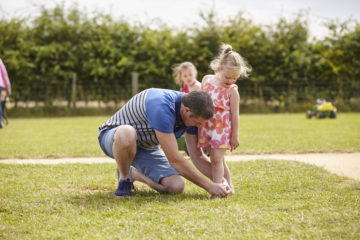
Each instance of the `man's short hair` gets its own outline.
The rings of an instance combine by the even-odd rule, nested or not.
[[[184,106],[189,108],[192,113],[193,118],[194,117],[201,117],[205,119],[210,119],[213,115],[214,110],[212,98],[204,91],[202,90],[195,90],[183,95],[182,99],[181,101]]]

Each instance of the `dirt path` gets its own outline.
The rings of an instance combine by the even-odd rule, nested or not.
[[[297,161],[318,166],[325,169],[330,172],[342,176],[346,176],[360,181],[360,152],[355,153],[318,153],[296,154],[277,154],[255,155],[231,155],[227,156],[226,160],[237,161],[244,161],[260,159],[273,160],[284,160]]]
[[[297,161],[318,166],[341,176],[346,176],[360,181],[360,152],[354,153],[317,153],[295,154],[275,154],[241,155],[226,155],[226,161],[245,161],[261,159],[268,160],[286,160]],[[49,159],[16,159],[0,160],[0,163],[13,164],[50,164],[73,163],[114,163],[114,160],[104,157],[93,157],[89,158],[71,158]]]

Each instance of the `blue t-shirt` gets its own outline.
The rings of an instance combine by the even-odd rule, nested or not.
[[[184,93],[178,91],[152,88],[148,90],[147,96],[145,101],[146,111],[146,115],[149,121],[150,127],[158,131],[165,133],[174,133],[176,138],[178,138],[183,135],[185,131],[190,134],[197,134],[197,127],[186,127],[180,116],[181,99]]]

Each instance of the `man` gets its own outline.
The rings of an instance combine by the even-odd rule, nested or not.
[[[106,155],[115,159],[119,170],[119,181],[115,196],[120,197],[130,196],[133,188],[133,181],[137,180],[145,183],[159,192],[178,193],[184,191],[184,182],[181,176],[208,191],[212,196],[225,197],[230,193],[227,185],[213,183],[197,172],[179,152],[176,139],[186,132],[186,139],[191,145],[189,149],[190,155],[196,167],[207,176],[211,177],[210,164],[203,152],[197,148],[197,127],[213,116],[213,102],[208,94],[200,90],[185,94],[177,91],[151,88],[140,92],[132,98],[116,113],[107,121],[99,127],[100,134],[99,139],[100,146]],[[163,151],[159,150],[161,145]]]

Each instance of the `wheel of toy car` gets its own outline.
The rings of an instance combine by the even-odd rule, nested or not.
[[[323,112],[319,111],[317,111],[316,114],[316,118],[318,119],[323,118],[324,114],[323,116]]]
[[[337,113],[333,111],[330,113],[330,118],[336,118]]]
[[[306,113],[306,117],[309,119],[313,118],[312,117],[312,114],[310,110],[309,109]]]

